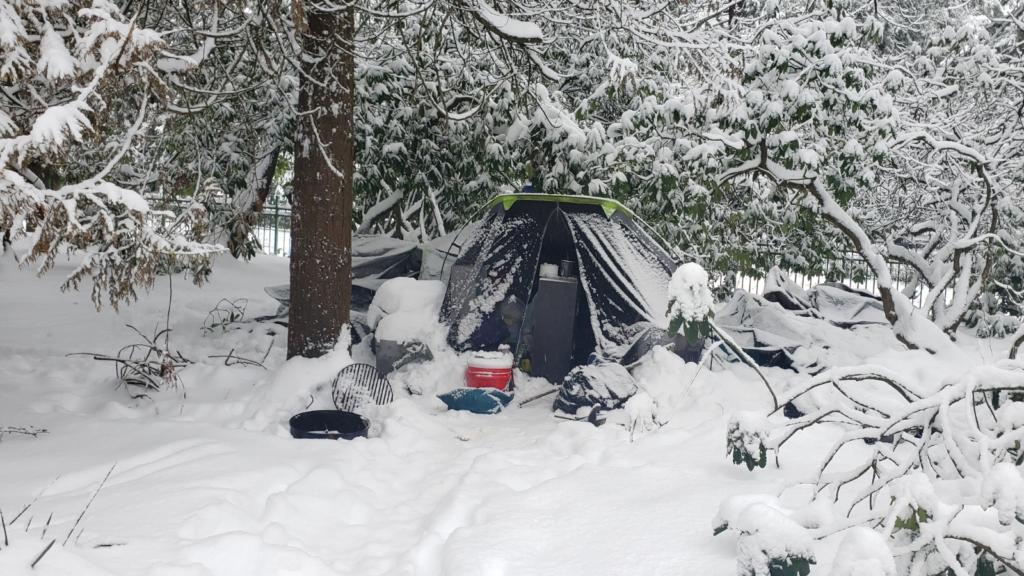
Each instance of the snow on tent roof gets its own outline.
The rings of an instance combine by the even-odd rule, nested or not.
[[[665,251],[632,221],[632,214],[618,202],[603,198],[533,194],[500,195],[487,205],[488,211],[468,239],[454,265],[441,315],[449,328],[448,343],[458,350],[492,350],[502,343],[511,343],[521,357],[525,344],[521,341],[499,342],[497,338],[481,336],[485,329],[501,328],[501,307],[510,303],[528,303],[522,331],[530,324],[530,303],[537,290],[540,264],[571,260],[578,266],[580,286],[574,330],[573,365],[582,365],[595,350],[608,359],[617,359],[639,335],[653,327],[666,328],[667,286],[676,265]]]

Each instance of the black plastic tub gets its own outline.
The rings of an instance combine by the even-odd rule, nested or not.
[[[359,415],[351,412],[335,410],[317,410],[300,413],[294,416],[289,420],[291,435],[295,438],[322,439],[353,439],[359,437],[366,437],[370,421]]]

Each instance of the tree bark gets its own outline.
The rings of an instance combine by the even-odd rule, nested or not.
[[[349,320],[351,297],[351,249],[352,227],[354,108],[354,7],[328,12],[318,10],[314,3],[305,4],[306,25],[302,35],[304,49],[298,109],[300,114],[295,143],[295,171],[293,195],[290,315],[288,335],[288,356],[318,357],[334,349],[344,326]]]

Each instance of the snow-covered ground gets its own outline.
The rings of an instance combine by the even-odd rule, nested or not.
[[[6,435],[0,441],[0,503],[10,545],[0,541],[0,576],[32,574],[196,576],[303,574],[528,575],[561,574],[733,574],[736,570],[734,534],[712,535],[712,522],[723,499],[740,493],[775,492],[809,472],[829,446],[828,430],[799,437],[781,453],[780,464],[750,472],[725,458],[726,423],[735,410],[768,410],[771,401],[754,371],[736,363],[702,370],[690,386],[694,368],[668,353],[658,354],[637,372],[641,386],[658,401],[663,428],[633,438],[613,422],[601,427],[554,417],[550,397],[491,416],[447,411],[434,394],[461,386],[465,358],[442,353],[434,363],[407,367],[392,377],[397,401],[373,411],[370,438],[351,441],[294,440],[288,435],[287,417],[305,408],[317,386],[351,360],[345,351],[321,359],[284,362],[284,334],[268,334],[266,325],[203,334],[204,320],[221,299],[248,299],[246,318],[272,313],[277,305],[261,288],[288,282],[288,260],[261,255],[248,265],[222,257],[208,285],[200,289],[175,276],[171,345],[196,363],[180,371],[183,386],[134,401],[117,385],[112,364],[70,352],[112,353],[140,339],[127,324],[149,334],[165,320],[168,278],[130,307],[96,312],[86,292],[61,294],[57,288],[71,267],[65,263],[39,280],[31,270],[19,270],[9,252],[0,262],[0,426],[46,428],[40,436]],[[847,331],[834,356],[887,366],[932,387],[952,371],[965,369],[948,358],[902,350],[885,326]],[[961,337],[959,345],[972,363],[1005,356],[1006,344]],[[827,574],[838,540],[819,543],[819,560],[811,574]],[[264,361],[267,368],[226,366],[221,356],[229,352]],[[521,378],[517,401],[549,388],[544,381]],[[795,376],[792,372],[767,368],[766,375],[777,387]],[[28,567],[51,540],[57,542],[33,570]],[[801,490],[789,490],[783,499],[801,499]],[[365,360],[366,349],[358,345],[352,355]]]

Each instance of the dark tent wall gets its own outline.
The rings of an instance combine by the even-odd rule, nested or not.
[[[571,260],[577,263],[579,283],[574,334],[573,364],[583,364],[594,350],[609,359],[618,359],[637,336],[652,326],[666,328],[667,286],[676,265],[648,235],[640,230],[620,206],[609,207],[608,202],[595,199],[550,199],[533,197],[515,200],[499,198],[470,237],[453,267],[441,315],[449,327],[448,343],[458,350],[492,350],[507,342],[522,356],[521,332],[531,324],[529,304],[536,292],[540,264]]]
[[[653,240],[622,212],[615,212],[610,218],[588,211],[574,211],[566,214],[573,233],[580,270],[580,277],[593,313],[591,318],[600,349],[609,357],[618,358],[641,331],[653,326],[666,330],[667,290],[669,281],[677,266]]]
[[[514,306],[521,305],[525,310],[539,265],[538,259],[546,226],[553,208],[539,203],[517,203],[507,211],[500,204],[489,212],[464,246],[461,254],[452,268],[449,285],[442,308],[442,319],[447,320],[449,327],[449,344],[458,350],[483,349],[494,349],[509,336],[502,332],[499,304],[508,303]]]

